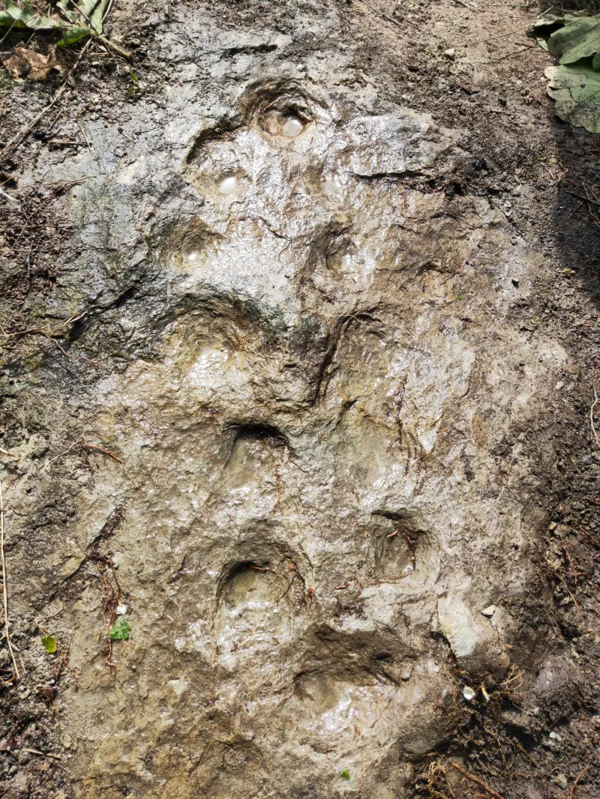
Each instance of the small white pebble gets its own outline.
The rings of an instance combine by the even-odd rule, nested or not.
[[[549,738],[553,740],[559,741],[561,740],[561,736],[557,733],[553,731],[549,733]]]
[[[282,134],[287,137],[291,138],[295,138],[303,131],[304,127],[300,120],[296,118],[292,117],[287,120],[283,126],[282,130]]]
[[[496,606],[494,605],[490,605],[481,611],[482,614],[487,617],[492,617],[494,614],[496,610]]]
[[[238,179],[234,176],[228,176],[223,179],[219,184],[218,189],[221,194],[225,195],[229,195],[233,193],[237,190],[238,186]]]
[[[198,255],[199,254],[195,251],[188,253],[188,260],[191,262],[195,261]]]
[[[126,614],[128,609],[126,605],[125,604],[121,604],[117,606],[116,611],[117,615],[124,615]]]
[[[351,269],[353,260],[351,255],[347,253],[342,256],[341,263],[341,269],[344,271]],[[412,572],[414,569],[410,563],[403,571],[403,574]]]
[[[465,686],[463,690],[463,694],[464,698],[468,701],[472,701],[475,697],[476,696],[476,692],[470,687],[469,686]]]

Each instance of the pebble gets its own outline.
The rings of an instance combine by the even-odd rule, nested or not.
[[[490,605],[481,611],[482,615],[486,616],[487,617],[492,617],[496,611],[496,606],[494,605]]]
[[[455,57],[455,50],[452,48],[449,49],[444,52],[445,56],[450,59],[454,59]]]
[[[282,130],[282,134],[287,137],[291,138],[295,138],[303,131],[304,127],[299,119],[291,117],[287,120],[283,126]]]
[[[564,774],[560,773],[552,780],[558,787],[564,790],[568,787],[568,779]]]
[[[476,692],[471,687],[467,686],[465,686],[463,690],[463,694],[464,698],[468,701],[472,701],[475,697],[476,696]]]
[[[238,186],[238,182],[236,176],[228,176],[223,179],[219,184],[218,189],[221,194],[225,195],[229,195],[235,192]]]

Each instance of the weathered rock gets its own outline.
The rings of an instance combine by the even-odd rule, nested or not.
[[[80,181],[70,192],[82,250],[64,316],[82,315],[66,361],[58,351],[38,365],[49,416],[56,412],[52,453],[36,471],[25,469],[11,487],[9,501],[44,526],[44,541],[29,541],[17,554],[14,607],[24,613],[65,596],[60,622],[72,635],[70,659],[80,678],[61,699],[62,724],[76,754],[68,765],[86,797],[320,797],[341,795],[340,772],[349,770],[351,796],[403,797],[413,762],[437,747],[453,727],[450,698],[461,691],[452,674],[452,659],[477,676],[502,674],[510,664],[506,642],[512,620],[492,625],[489,598],[525,591],[531,575],[528,548],[537,533],[535,515],[522,513],[533,478],[530,465],[515,448],[501,467],[494,453],[515,426],[535,420],[539,400],[570,364],[561,346],[541,333],[534,337],[514,323],[515,306],[527,296],[540,262],[485,196],[447,197],[440,189],[461,157],[460,131],[443,129],[428,117],[343,84],[353,59],[325,37],[340,22],[333,8],[325,19],[306,9],[298,35],[304,37],[305,68],[298,65],[291,37],[271,30],[226,31],[217,15],[188,13],[184,39],[175,24],[164,26],[161,48],[180,66],[158,108],[142,97],[121,127],[90,124],[96,149],[62,164],[40,162],[48,177]],[[132,636],[99,656],[97,628],[123,602]],[[85,472],[76,441],[89,445],[96,472]],[[22,457],[42,458],[48,446],[30,438]]]

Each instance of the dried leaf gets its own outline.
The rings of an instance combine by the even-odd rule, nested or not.
[[[45,80],[50,70],[55,69],[60,73],[64,73],[64,66],[57,58],[54,48],[51,48],[47,56],[32,50],[21,47],[16,47],[14,55],[7,58],[2,62],[12,77],[17,80],[22,80],[26,79],[35,80]]]

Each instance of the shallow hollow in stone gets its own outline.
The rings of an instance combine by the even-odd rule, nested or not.
[[[227,668],[235,668],[240,658],[259,652],[276,650],[288,642],[292,634],[293,610],[293,595],[284,577],[266,561],[245,561],[237,564],[230,570],[220,589],[216,621],[217,645],[221,661]]]

